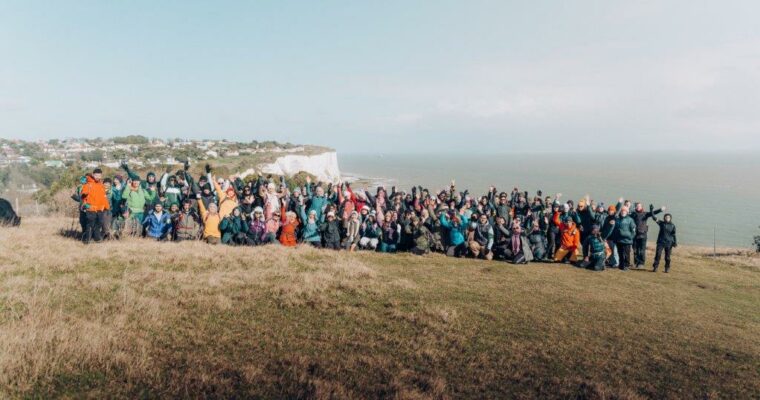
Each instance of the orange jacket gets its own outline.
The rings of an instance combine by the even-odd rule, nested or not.
[[[280,236],[279,240],[282,245],[286,246],[293,247],[297,245],[297,236],[296,231],[298,226],[298,222],[297,220],[292,223],[288,223],[286,215],[286,208],[283,206],[281,209],[282,219],[283,223],[282,224]]]
[[[94,211],[96,212],[110,209],[108,198],[106,194],[106,190],[102,182],[97,182],[91,175],[87,175],[87,183],[84,184],[81,191],[81,195],[83,206],[85,206],[86,211]]]
[[[580,232],[575,223],[571,221],[568,223],[561,222],[559,215],[559,212],[554,212],[554,223],[559,227],[561,234],[561,247],[567,249],[573,250],[574,249],[580,248]]]

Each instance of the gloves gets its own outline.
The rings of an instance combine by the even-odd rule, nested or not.
[[[652,212],[654,211],[654,207],[653,204],[650,204],[649,207],[649,211]]]
[[[188,171],[190,167],[189,160],[186,160],[184,163],[184,171]]]
[[[206,163],[205,168],[206,173],[211,173],[212,171],[211,165],[207,164]]]

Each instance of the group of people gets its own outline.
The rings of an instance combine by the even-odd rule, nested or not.
[[[617,204],[607,206],[585,197],[577,202],[561,200],[561,194],[544,197],[540,190],[532,198],[527,191],[499,192],[494,186],[481,196],[472,196],[468,190],[458,191],[453,180],[448,188],[435,192],[417,185],[407,192],[379,187],[373,192],[356,190],[348,183],[315,183],[309,178],[302,187],[288,187],[284,179],[259,176],[245,182],[237,176],[216,177],[210,165],[205,165],[205,173],[194,180],[186,162],[184,168],[173,174],[167,171],[159,177],[151,171],[144,179],[122,163],[126,176],[104,177],[100,168],[82,177],[73,199],[79,202],[82,239],[85,243],[128,236],[139,236],[165,241],[203,240],[211,244],[254,246],[276,243],[285,246],[305,244],[320,248],[387,252],[408,252],[419,255],[437,252],[453,257],[467,257],[523,264],[534,261],[568,262],[592,270],[642,268],[646,262],[648,219],[655,220],[659,227],[653,270],[657,271],[664,252],[664,271],[668,272],[671,265],[671,250],[677,246],[676,229],[670,214],[657,218],[665,209],[619,199]]]

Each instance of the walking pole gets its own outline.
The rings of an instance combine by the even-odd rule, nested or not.
[[[18,214],[20,214],[19,201],[18,197],[15,198],[16,212]]]

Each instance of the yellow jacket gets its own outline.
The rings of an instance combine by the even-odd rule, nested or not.
[[[202,221],[204,222],[203,237],[205,239],[211,237],[221,238],[221,233],[219,229],[219,225],[222,218],[219,213],[213,214],[208,213],[202,200],[198,199],[197,201],[198,203]]]

